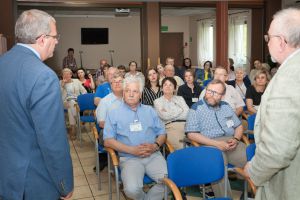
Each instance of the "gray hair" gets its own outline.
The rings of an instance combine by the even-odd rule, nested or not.
[[[288,44],[295,48],[300,46],[300,9],[298,8],[294,8],[290,8],[284,9],[277,12],[273,17],[274,24],[276,24],[275,28],[277,33],[274,34],[282,34],[285,38]]]
[[[50,23],[51,21],[55,23],[56,22],[54,18],[47,13],[43,11],[35,9],[31,9],[23,12],[16,21],[15,30],[16,41],[21,43],[28,44],[35,44],[38,37],[44,34],[48,34],[51,32]]]
[[[234,69],[236,70],[234,71],[242,71],[245,75],[245,69],[242,67],[238,67]]]
[[[140,93],[142,93],[144,88],[144,84],[141,78],[133,76],[129,76],[125,78],[123,82],[123,90],[125,90],[125,86],[126,88],[127,84],[134,83],[138,83],[139,85],[139,89]]]

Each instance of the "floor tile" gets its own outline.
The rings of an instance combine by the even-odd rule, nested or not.
[[[92,193],[89,186],[78,186],[80,187],[76,187],[75,186],[73,195],[72,199],[77,199],[89,197],[93,197]]]
[[[74,187],[83,186],[89,185],[88,184],[88,180],[87,182],[86,176],[82,175],[84,176],[75,176],[74,179]]]
[[[76,176],[80,176],[84,175],[84,171],[83,171],[82,167],[73,167],[73,171],[74,177]]]

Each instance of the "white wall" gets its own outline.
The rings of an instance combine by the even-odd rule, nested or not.
[[[67,17],[56,17],[57,29],[61,36],[59,43],[56,48],[53,58],[50,58],[47,62],[56,72],[61,70],[63,57],[67,55],[67,49],[71,47],[75,49],[75,56],[78,67],[80,65],[80,60],[79,51],[83,51],[82,57],[83,63],[83,67],[91,69],[95,69],[98,68],[100,58],[106,58],[110,64],[110,55],[109,50],[114,50],[113,59],[114,65],[116,66],[120,64],[128,65],[129,61],[136,60],[139,64],[141,61],[141,51],[140,20],[140,16],[124,17],[111,17],[107,18],[93,17]],[[109,28],[109,44],[95,45],[81,45],[81,27],[92,28]]]
[[[190,34],[189,25],[189,18],[188,16],[176,17],[168,17],[164,16],[162,17],[161,18],[161,26],[168,26],[168,31],[166,32],[183,32],[184,34],[183,43],[183,47],[186,42],[188,45],[188,46],[184,48],[184,57],[188,57],[190,56],[189,47],[189,38]]]

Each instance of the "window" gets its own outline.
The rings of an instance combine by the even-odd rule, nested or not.
[[[214,60],[214,52],[215,42],[214,37],[215,23],[214,25],[215,20],[211,19],[206,19],[208,20],[199,20],[198,23],[198,40],[197,38],[198,43],[197,47],[198,57],[198,62],[200,66],[202,66],[204,62],[208,60],[213,62]]]

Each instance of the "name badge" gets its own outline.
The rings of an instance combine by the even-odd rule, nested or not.
[[[193,99],[192,97],[192,102],[195,102],[193,103],[198,102],[198,98],[194,97]]]
[[[130,123],[130,130],[131,132],[135,132],[142,131],[142,127],[141,122],[132,122],[134,123]]]
[[[233,120],[228,120],[226,123],[227,127],[229,128],[233,127],[234,123]]]

